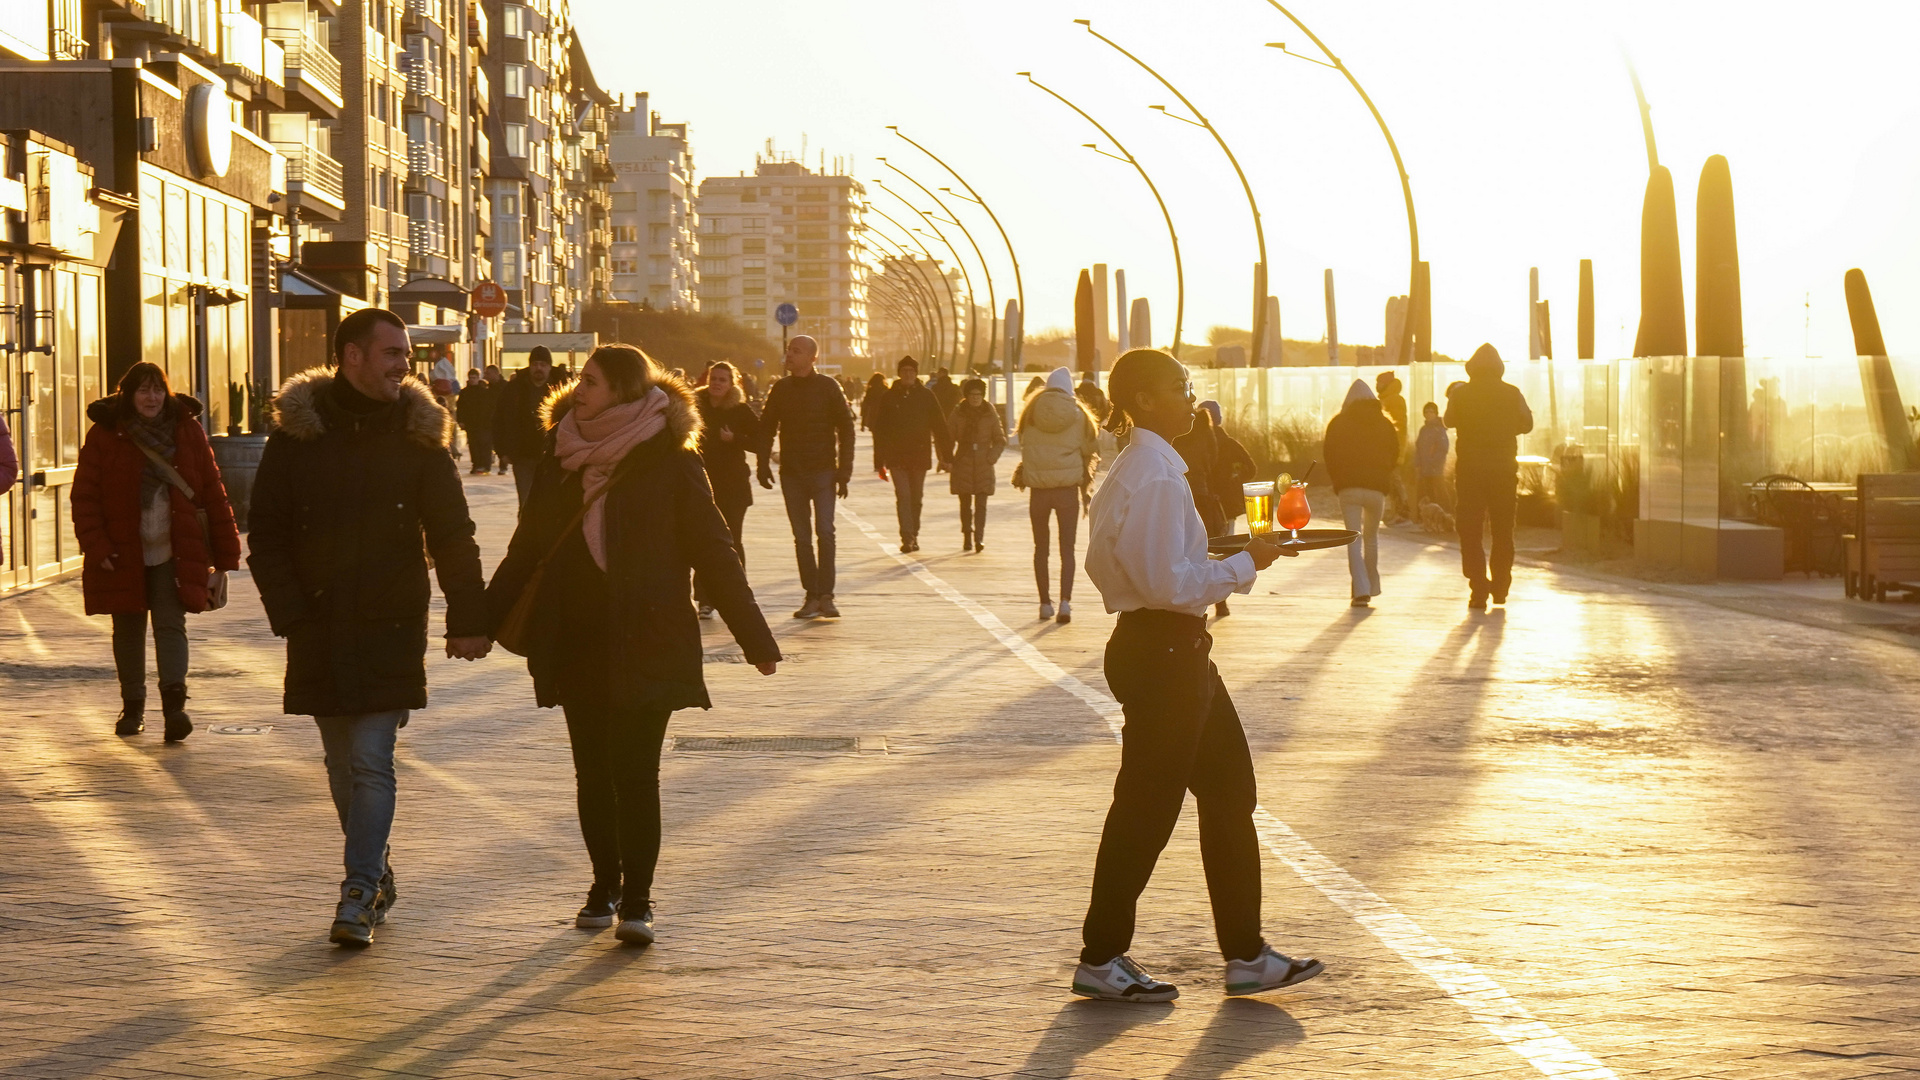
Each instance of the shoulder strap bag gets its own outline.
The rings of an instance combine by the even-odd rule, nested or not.
[[[149,447],[137,439],[131,439],[135,446],[160,469],[167,481],[185,495],[195,507],[195,515],[210,562],[213,556],[209,519],[206,511],[198,505],[196,493],[174,466]],[[208,588],[208,610],[222,609],[228,601],[227,577],[223,571],[215,574]]]
[[[534,607],[546,567],[575,529],[580,527],[592,503],[583,499],[581,507],[561,531],[557,539],[536,565],[515,601],[493,633],[494,642],[515,655],[528,656],[531,643]]]

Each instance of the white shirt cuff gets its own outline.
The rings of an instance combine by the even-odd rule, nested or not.
[[[1240,594],[1249,594],[1257,577],[1257,572],[1251,555],[1244,551],[1236,553],[1221,562],[1225,565],[1232,567],[1236,581],[1234,592]]]

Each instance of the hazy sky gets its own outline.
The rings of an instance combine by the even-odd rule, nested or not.
[[[1151,298],[1157,344],[1171,338],[1175,281],[1163,223],[1133,169],[1080,147],[1099,133],[1013,73],[1027,69],[1098,117],[1136,153],[1165,193],[1181,237],[1187,277],[1186,341],[1202,342],[1211,324],[1248,325],[1255,245],[1247,205],[1229,165],[1206,133],[1146,108],[1175,102],[1144,72],[1070,21],[1082,17],[1164,73],[1207,114],[1241,158],[1260,202],[1285,337],[1310,340],[1324,335],[1323,269],[1335,271],[1342,341],[1379,344],[1386,296],[1406,291],[1407,227],[1399,186],[1379,130],[1342,76],[1261,46],[1274,40],[1311,55],[1312,44],[1264,0],[1169,3],[1144,0],[718,0],[679,5],[573,0],[598,80],[611,91],[650,91],[663,120],[690,122],[699,175],[749,172],[769,136],[781,150],[851,157],[863,182],[884,174],[882,154],[935,189],[952,181],[883,126],[894,123],[958,167],[1000,213],[1022,262],[1031,329],[1070,324],[1076,271],[1099,260],[1126,270],[1130,295]],[[1702,163],[1714,152],[1730,158],[1736,196],[1748,356],[1852,355],[1841,277],[1850,266],[1865,269],[1893,352],[1920,353],[1920,89],[1911,73],[1920,4],[1832,0],[1819,6],[1670,0],[1577,5],[1526,0],[1299,0],[1290,7],[1355,71],[1393,128],[1412,178],[1424,258],[1433,265],[1435,347],[1460,356],[1489,339],[1510,358],[1525,357],[1527,268],[1539,266],[1559,353],[1572,356],[1578,259],[1596,261],[1598,352],[1625,355],[1637,324],[1639,215],[1648,162],[1621,48],[1631,52],[1652,105],[1661,161],[1675,173],[1687,281],[1692,282],[1694,198]],[[987,253],[1002,303],[1013,293],[1013,273],[989,221],[976,213],[964,219]]]

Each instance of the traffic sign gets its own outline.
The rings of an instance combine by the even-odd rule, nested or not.
[[[491,281],[483,281],[475,285],[470,294],[474,314],[488,318],[500,315],[505,311],[508,303],[507,292],[499,285]]]
[[[776,323],[784,327],[791,327],[797,323],[799,316],[799,312],[796,306],[790,302],[778,305],[775,312]]]

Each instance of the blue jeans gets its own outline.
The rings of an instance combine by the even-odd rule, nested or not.
[[[795,541],[796,555],[801,582],[808,598],[833,596],[835,584],[835,475],[830,471],[812,472],[783,472],[780,476],[781,490]],[[818,557],[816,562],[814,538],[818,537]]]
[[[371,714],[316,718],[323,742],[330,791],[345,837],[344,860],[346,886],[363,885],[370,893],[377,888],[387,869],[390,834],[396,806],[394,755],[398,729],[407,721],[407,710]]]

